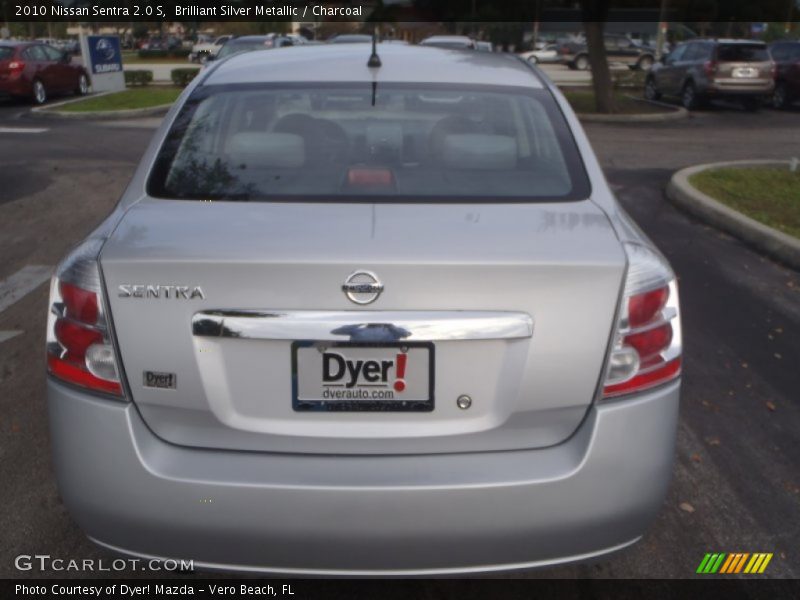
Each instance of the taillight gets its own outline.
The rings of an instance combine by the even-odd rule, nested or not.
[[[24,70],[26,65],[23,61],[15,60],[8,63],[7,68],[11,76],[17,76],[21,74]]]
[[[674,275],[665,261],[657,252],[638,244],[625,244],[629,262],[619,319],[609,360],[603,391],[603,398],[615,397],[648,389],[677,378],[681,371],[682,342],[677,285]]]
[[[90,238],[69,255],[59,266],[51,282],[50,305],[47,335],[47,361],[48,373],[59,379],[92,390],[122,397],[122,389],[118,372],[113,344],[108,331],[97,259],[102,240]]]
[[[710,60],[705,62],[703,66],[705,74],[709,77],[711,77],[716,74],[717,70],[717,62]]]

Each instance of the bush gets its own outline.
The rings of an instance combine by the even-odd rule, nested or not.
[[[172,50],[157,49],[139,50],[137,55],[141,59],[162,59],[166,58],[185,59],[190,55],[191,49],[177,48]]]
[[[166,50],[138,50],[138,55],[139,59],[166,58],[167,54]]]
[[[148,70],[125,70],[124,73],[125,82],[127,86],[145,86],[153,81],[153,72]]]
[[[198,74],[200,70],[199,68],[180,68],[171,70],[171,78],[174,84],[181,87],[187,86],[194,78]]]
[[[630,70],[624,71],[620,70],[618,71],[612,71],[612,77],[613,87],[616,89],[626,88],[633,89],[640,89],[644,87],[647,71],[635,70]]]

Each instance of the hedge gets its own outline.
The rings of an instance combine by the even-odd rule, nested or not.
[[[620,70],[618,71],[612,71],[612,83],[614,88],[644,88],[646,77],[648,72],[640,70],[630,70],[624,71]]]
[[[192,51],[190,49],[179,48],[171,50],[156,49],[150,50],[138,50],[138,57],[142,59],[172,58],[186,59]]]
[[[127,86],[145,86],[153,81],[153,72],[149,70],[125,70],[124,73],[125,82]]]
[[[171,70],[171,78],[174,84],[181,87],[187,86],[199,72],[200,68],[180,68]]]

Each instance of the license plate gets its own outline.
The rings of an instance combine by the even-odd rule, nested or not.
[[[331,342],[297,341],[292,344],[292,376],[293,410],[298,411],[395,411],[428,412],[434,409],[434,347],[432,342],[362,344]]]
[[[740,78],[749,78],[756,77],[758,73],[758,70],[753,68],[734,68],[733,71],[733,77]]]

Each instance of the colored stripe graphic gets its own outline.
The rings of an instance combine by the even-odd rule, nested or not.
[[[735,573],[740,573],[742,570],[744,566],[746,561],[750,555],[749,553],[742,553],[741,558],[738,563],[735,570]]]
[[[773,556],[773,553],[767,553],[764,560],[763,560],[758,571],[759,574],[764,573],[765,570],[767,566],[771,560]]]
[[[707,553],[698,568],[696,572],[705,574],[712,573],[716,573],[726,555],[725,553]]]
[[[711,567],[710,571],[709,572],[713,574],[713,573],[717,573],[717,572],[723,561],[726,555],[725,553],[720,553],[717,559]]]
[[[762,574],[773,557],[773,553],[706,553],[696,571],[699,574],[737,574],[741,573],[748,574]]]
[[[720,571],[720,573],[728,573],[734,558],[734,554],[729,554]]]
[[[763,573],[766,567],[773,555],[772,553],[758,553],[753,555],[753,557],[746,567],[744,572],[754,574],[759,573]]]
[[[696,571],[696,573],[706,573],[705,568],[710,559],[711,555],[710,553],[706,553],[703,559],[698,567]]]
[[[763,559],[763,554],[755,553],[747,564],[744,570],[744,573],[749,573],[754,572],[758,567]]]

